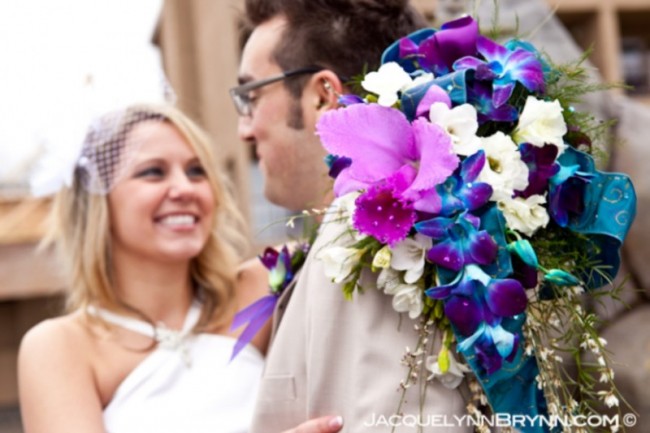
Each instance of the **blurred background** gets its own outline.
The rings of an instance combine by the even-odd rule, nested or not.
[[[47,146],[56,145],[55,133],[79,126],[88,96],[94,99],[156,89],[163,70],[176,94],[178,105],[212,134],[221,166],[233,181],[238,203],[250,223],[251,254],[262,245],[280,242],[290,235],[283,223],[287,212],[268,203],[262,195],[262,178],[256,167],[253,152],[238,141],[236,133],[237,116],[226,91],[236,83],[239,46],[238,29],[243,0],[23,0],[19,2],[4,0],[0,2],[0,119],[0,433],[21,433],[16,377],[16,353],[22,335],[38,321],[61,313],[64,285],[51,252],[36,252],[51,199],[29,197],[29,178],[37,168],[37,160]],[[618,363],[616,381],[642,418],[633,432],[647,432],[650,425],[650,283],[650,231],[650,178],[645,174],[650,163],[650,0],[499,0],[497,24],[504,35],[524,35],[559,63],[576,59],[586,48],[593,47],[590,72],[594,80],[628,83],[634,88],[607,91],[587,98],[586,107],[602,119],[616,119],[615,136],[623,143],[607,149],[610,157],[604,164],[608,170],[626,172],[632,176],[639,197],[638,214],[623,251],[624,266],[619,277],[628,279],[623,298],[629,307],[609,305],[588,305],[608,320],[602,332]],[[492,0],[476,3],[459,0],[418,0],[413,2],[434,25],[476,8],[483,26],[489,28],[496,12]]]

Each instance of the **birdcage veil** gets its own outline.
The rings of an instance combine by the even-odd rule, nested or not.
[[[36,166],[30,178],[30,184],[33,196],[51,195],[65,186],[71,186],[75,175],[89,194],[108,194],[117,182],[123,177],[139,148],[147,139],[147,129],[140,129],[135,133],[136,128],[145,122],[166,121],[162,107],[176,104],[176,94],[161,70],[157,72],[158,79],[151,80],[148,85],[129,88],[124,85],[120,86],[117,82],[129,78],[115,74],[98,74],[89,78],[83,98],[75,102],[76,116],[71,116],[72,120],[58,120],[57,126],[46,132],[47,136],[43,140],[43,156]]]

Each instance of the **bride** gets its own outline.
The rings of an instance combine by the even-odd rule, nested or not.
[[[37,324],[23,339],[19,356],[19,380],[21,408],[25,433],[246,432],[252,415],[269,336],[268,328],[259,333],[231,363],[230,358],[237,334],[229,331],[234,313],[267,293],[267,275],[264,267],[252,261],[239,267],[236,247],[238,213],[215,166],[211,147],[204,133],[176,108],[164,105],[138,105],[103,116],[91,125],[73,175],[72,186],[63,188],[55,198],[49,242],[56,242],[69,272],[69,314]],[[295,428],[295,432],[328,432],[340,429],[338,417],[323,417]]]

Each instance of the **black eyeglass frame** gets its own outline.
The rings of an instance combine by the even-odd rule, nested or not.
[[[318,66],[309,66],[288,71],[284,71],[280,74],[270,77],[253,81],[231,88],[229,92],[238,113],[242,116],[249,116],[252,114],[252,110],[250,98],[248,98],[248,92],[288,78],[306,74],[318,73],[326,68]]]

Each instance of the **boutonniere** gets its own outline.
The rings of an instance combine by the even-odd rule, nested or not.
[[[231,330],[247,326],[237,340],[233,349],[231,360],[248,344],[272,315],[278,301],[283,292],[293,281],[304,262],[310,247],[310,243],[298,243],[291,251],[287,245],[283,245],[279,251],[271,247],[267,247],[259,259],[269,271],[269,287],[270,293],[237,313],[234,318]]]

